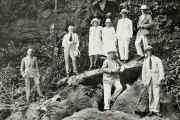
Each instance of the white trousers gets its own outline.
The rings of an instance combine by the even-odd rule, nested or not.
[[[72,50],[65,48],[64,51],[64,57],[65,61],[66,73],[68,74],[70,71],[70,60],[69,60],[71,57],[73,68],[73,72],[77,72],[76,59],[76,58],[73,53],[73,50]]]
[[[155,85],[151,79],[151,83],[150,81],[148,92],[149,92],[149,111],[154,112],[159,112],[159,108],[160,94],[160,86],[156,84]]]
[[[128,60],[129,58],[129,48],[130,38],[120,38],[118,41],[119,51],[120,55],[120,59],[123,60]]]
[[[143,51],[141,47],[141,42],[143,42],[143,46],[145,50],[146,49],[148,45],[148,43],[147,36],[143,34],[140,32],[138,32],[136,38],[135,44],[136,50],[138,55],[143,56],[144,55]]]
[[[104,109],[110,109],[110,104],[111,96],[111,92],[112,86],[115,86],[115,91],[113,95],[114,96],[120,95],[119,94],[122,90],[122,86],[120,82],[120,79],[115,79],[117,80],[103,80],[104,94]]]

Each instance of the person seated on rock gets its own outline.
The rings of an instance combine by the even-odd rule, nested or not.
[[[98,58],[98,54],[99,56],[102,52],[102,38],[101,40],[102,27],[98,25],[100,25],[100,20],[98,18],[94,18],[91,22],[92,26],[90,27],[89,34],[89,51],[90,65],[89,70],[96,67],[97,62]]]
[[[120,76],[119,72],[124,70],[124,67],[120,66],[120,65],[116,59],[117,59],[117,55],[116,57],[117,52],[114,50],[112,50],[108,52],[108,54],[107,58],[104,62],[102,67],[103,75],[103,80],[104,96],[104,110],[109,110],[110,108],[110,103],[111,99],[113,99],[117,98],[119,94],[120,94],[122,90],[122,86],[120,82]],[[115,87],[115,91],[113,95],[111,97],[111,91],[113,85]]]
[[[27,51],[27,56],[22,59],[21,64],[20,70],[21,74],[25,80],[25,81],[26,97],[28,103],[29,101],[31,89],[30,91],[31,88],[30,87],[30,80],[33,79],[36,87],[37,89],[37,91],[40,97],[43,97],[43,95],[40,88],[40,80],[39,82],[40,77],[38,65],[37,59],[33,54],[33,48],[29,48]]]
[[[70,65],[69,58],[71,58],[73,66],[73,70],[74,74],[78,75],[76,74],[78,74],[76,62],[76,58],[79,54],[80,56],[79,48],[78,50],[79,45],[79,41],[78,34],[76,33],[74,33],[74,25],[69,25],[68,29],[68,33],[65,34],[63,38],[62,45],[64,49],[64,53],[65,65],[67,77],[69,77],[70,69]]]

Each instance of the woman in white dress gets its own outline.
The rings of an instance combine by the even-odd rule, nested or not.
[[[100,55],[102,50],[102,38],[101,40],[102,27],[98,25],[100,25],[100,20],[96,18],[94,18],[91,22],[92,26],[90,27],[89,34],[89,51],[90,65],[89,69],[91,69],[95,67],[96,67],[97,59],[98,59],[98,55]]]
[[[108,52],[113,50],[116,51],[117,51],[116,48],[116,35],[114,27],[112,25],[111,19],[107,18],[109,19],[106,19],[105,24],[105,26],[102,30],[102,34],[103,48],[103,53],[106,57]]]

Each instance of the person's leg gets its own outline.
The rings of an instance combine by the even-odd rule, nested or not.
[[[34,78],[34,82],[38,93],[41,98],[43,95],[41,91],[40,86],[39,77],[34,77],[33,80]]]
[[[138,32],[136,37],[135,44],[136,50],[138,55],[143,56],[144,55],[141,47],[142,36],[140,32]]]
[[[95,55],[94,57],[94,61],[93,66],[96,67],[97,65],[98,55]]]
[[[115,90],[112,96],[112,101],[115,101],[118,96],[119,96],[122,91],[122,86],[120,82],[120,79],[118,79],[114,80],[114,82]]]
[[[103,83],[104,95],[104,110],[106,110],[110,109],[110,103],[111,93],[111,89],[112,85],[110,81],[105,81],[104,79]]]
[[[65,49],[64,50],[64,55],[65,63],[66,73],[68,77],[69,75],[69,50]]]
[[[149,100],[149,111],[150,113],[153,112],[153,107],[152,102],[153,104],[153,88],[152,81],[151,81],[148,88]]]
[[[90,65],[89,70],[92,69],[93,65],[93,60],[94,56],[92,55],[90,56],[89,57],[90,61]]]
[[[125,60],[128,60],[129,58],[129,47],[130,39],[128,37],[125,41],[124,45],[125,44],[124,48],[125,46],[125,57],[124,55]]]
[[[30,78],[28,77],[23,78],[25,79],[25,86],[26,94],[26,98],[27,102],[29,102],[30,94],[31,90],[30,92]]]
[[[151,110],[152,111],[156,113],[159,113],[159,108],[160,108],[159,104],[160,96],[160,86],[156,84],[153,84],[153,91],[152,89],[153,93],[153,98]]]
[[[121,61],[122,60],[124,60],[124,49],[123,40],[121,39],[122,40],[118,40],[119,52]]]
[[[146,49],[148,45],[148,39],[146,35],[143,35],[142,37],[143,45],[144,49]]]
[[[70,53],[70,56],[72,60],[73,70],[74,73],[77,74],[78,74],[77,65],[76,61],[77,63],[76,56],[74,56],[74,55]]]

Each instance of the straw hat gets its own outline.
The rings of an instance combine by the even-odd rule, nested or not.
[[[91,20],[91,24],[94,24],[92,23],[97,22],[99,24],[100,24],[100,20],[98,18],[94,18]]]
[[[112,53],[116,54],[116,50],[111,50],[107,52],[107,54],[111,54]]]
[[[122,9],[120,13],[121,14],[128,14],[129,11],[126,9]]]
[[[111,19],[107,18],[105,22],[106,23],[111,23],[112,22]]]
[[[151,46],[147,46],[147,49],[146,47],[145,52],[150,51],[154,50],[153,49],[153,47]]]
[[[147,10],[148,9],[147,5],[142,5],[140,9],[143,10]]]

